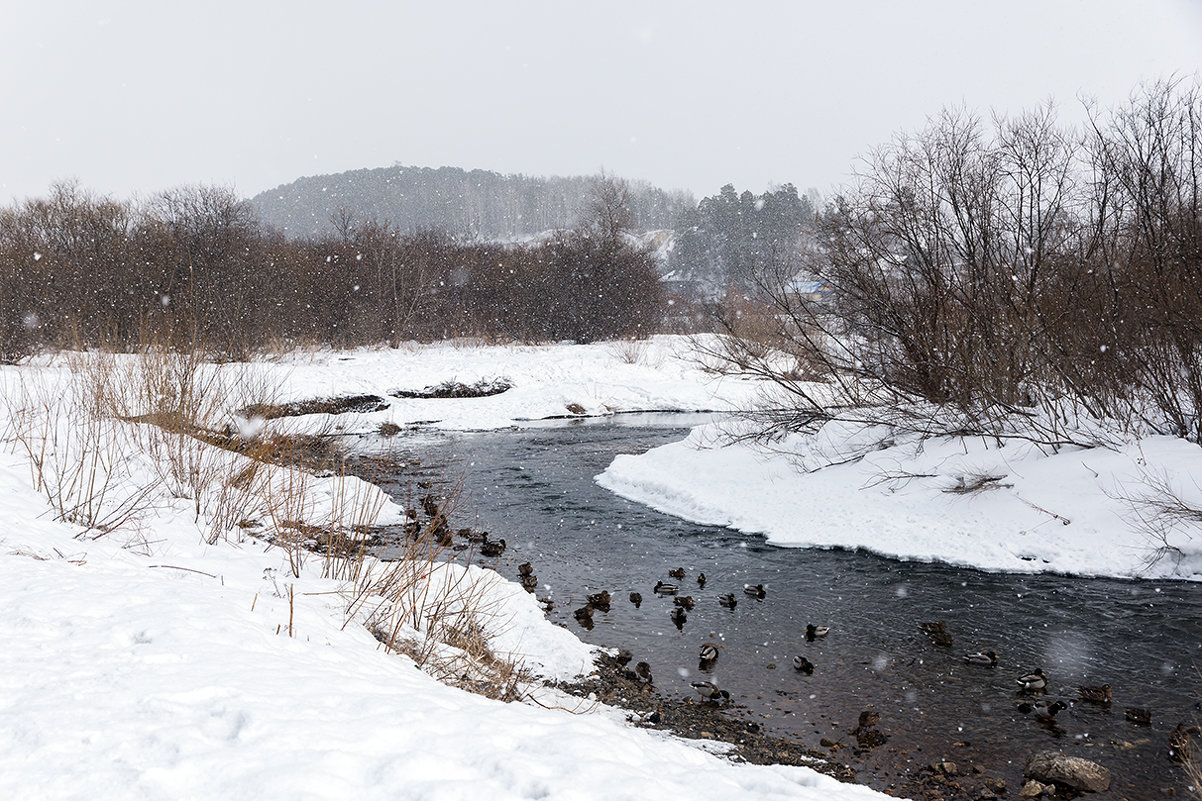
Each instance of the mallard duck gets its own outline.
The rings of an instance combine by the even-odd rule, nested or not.
[[[587,630],[591,630],[594,626],[593,617],[593,610],[591,606],[586,605],[575,610],[573,614],[578,623]]]
[[[715,663],[719,655],[716,645],[710,642],[706,642],[701,645],[699,652],[699,661],[703,670],[707,669]]]
[[[608,612],[610,608],[611,596],[607,590],[600,591],[602,592],[587,595],[586,599],[589,605],[603,612]]]
[[[503,538],[494,541],[485,539],[480,545],[479,552],[482,556],[491,558],[498,557],[503,554],[507,547],[505,539]]]
[[[698,680],[690,683],[693,689],[702,697],[703,701],[716,704],[729,700],[731,696],[729,692],[720,688],[708,681]]]
[[[528,576],[533,575],[533,568],[530,562],[524,562],[518,566],[518,574],[521,576]]]
[[[681,607],[687,611],[691,611],[695,607],[695,602],[692,596],[676,596],[673,601],[674,605]]]
[[[806,628],[805,635],[806,640],[811,642],[818,638],[825,637],[829,632],[829,627],[825,626],[817,626],[813,624],[808,624]]]
[[[1033,671],[1017,679],[1023,690],[1034,691],[1045,690],[1047,686],[1047,678],[1042,669],[1038,668]]]
[[[952,636],[945,632],[928,632],[928,637],[934,645],[942,647],[951,647],[954,641]]]
[[[737,598],[733,593],[720,595],[718,598],[719,604],[722,606],[733,610],[737,604]]]
[[[1195,726],[1186,727],[1184,723],[1179,723],[1169,735],[1168,739],[1169,745],[1168,755],[1171,761],[1184,763],[1190,761],[1191,751],[1191,736],[1202,736],[1202,728]]]
[[[640,607],[643,599],[640,593],[636,592],[631,592],[629,595],[629,600],[636,608]]]
[[[703,573],[699,573],[696,580],[699,588],[704,588],[707,580],[705,574]]]
[[[814,671],[814,665],[806,657],[798,655],[793,658],[792,663],[794,669],[807,675],[812,675]]]
[[[677,567],[679,568],[672,569],[668,571],[668,575],[673,578],[680,580],[683,580],[685,576],[685,569]]]
[[[1081,686],[1076,689],[1081,698],[1087,701],[1099,704],[1109,704],[1112,699],[1112,687],[1108,684],[1104,684],[1100,686]]]
[[[973,652],[965,654],[963,659],[966,663],[991,667],[996,667],[998,660],[997,654],[993,651],[988,651],[984,652]]]
[[[1143,708],[1127,707],[1124,714],[1126,720],[1134,724],[1144,726],[1151,725],[1152,719],[1152,715],[1150,710]]]
[[[946,625],[945,621],[934,621],[930,622],[921,622],[916,625],[922,631],[929,634],[934,633],[941,633],[946,631]]]
[[[758,599],[764,599],[766,596],[766,590],[762,584],[758,584],[753,586],[749,585],[745,585],[744,589],[744,593],[749,596]]]
[[[653,590],[653,592],[659,595],[674,595],[677,593],[678,589],[677,585],[658,581]]]
[[[538,580],[536,576],[532,575],[525,575],[520,577],[520,585],[528,592],[534,592],[538,585]]]
[[[636,664],[635,671],[635,675],[638,680],[645,684],[653,684],[652,676],[649,664],[645,661],[641,661]]]
[[[674,624],[678,629],[682,629],[683,625],[687,620],[687,616],[683,608],[674,606],[670,613],[670,618]]]
[[[1060,700],[1050,703],[1045,700],[1040,700],[1031,705],[1031,710],[1037,719],[1043,723],[1051,723],[1055,721],[1055,717],[1058,712],[1068,708],[1067,704]]]

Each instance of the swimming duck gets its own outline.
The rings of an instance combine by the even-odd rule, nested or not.
[[[792,662],[794,669],[807,675],[812,675],[814,671],[814,665],[805,656],[794,656]]]
[[[668,575],[673,578],[680,580],[683,580],[685,576],[685,569],[677,567],[679,568],[672,569],[668,571]]]
[[[608,612],[610,608],[611,596],[607,590],[600,591],[602,592],[587,595],[586,599],[589,605],[603,612]]]
[[[504,538],[495,541],[486,539],[480,543],[479,552],[482,556],[491,558],[498,557],[505,551],[507,546]]]
[[[733,593],[720,595],[718,598],[719,604],[722,606],[733,610],[737,604],[737,599]]]
[[[917,624],[918,629],[928,634],[935,633],[941,633],[947,630],[945,621],[933,621],[931,622],[921,622]]]
[[[580,625],[586,629],[590,629],[594,626],[593,617],[593,608],[587,604],[577,609],[573,613],[575,618]]]
[[[806,628],[805,637],[807,641],[811,642],[818,638],[825,637],[829,632],[829,627],[825,626],[817,626],[813,624],[808,624]]]
[[[965,654],[963,659],[966,663],[991,667],[996,667],[998,660],[997,654],[993,651],[988,651],[984,652],[973,652]]]
[[[674,595],[677,593],[678,589],[677,585],[658,581],[652,591],[660,595]]]
[[[703,701],[717,704],[730,699],[730,692],[720,689],[712,683],[707,681],[699,680],[690,683],[693,689],[702,697]]]
[[[518,566],[518,572],[520,576],[528,576],[533,575],[533,568],[530,562],[524,562]]]
[[[1191,749],[1191,736],[1202,736],[1202,728],[1195,726],[1186,726],[1180,722],[1169,735],[1169,746],[1168,755],[1171,761],[1185,763],[1190,761]]]
[[[695,607],[695,602],[692,596],[676,596],[673,601],[674,605],[681,607],[687,611],[691,611]]]
[[[1042,723],[1053,723],[1058,712],[1068,708],[1066,703],[1058,700],[1049,704],[1046,700],[1040,700],[1031,705],[1031,710],[1037,719]]]
[[[1045,690],[1047,686],[1047,678],[1040,667],[1031,672],[1017,679],[1023,690],[1030,691],[1036,691]]]
[[[699,651],[699,659],[700,669],[707,670],[715,663],[718,658],[719,654],[717,647],[711,642],[707,642],[702,644]]]
[[[707,580],[704,573],[699,573],[696,580],[699,588],[704,588]]]
[[[629,595],[629,599],[632,604],[638,609],[641,605],[642,601],[642,597],[640,593],[636,592],[631,592]]]
[[[1082,686],[1077,688],[1077,692],[1084,700],[1099,704],[1109,704],[1112,699],[1112,687],[1108,684],[1104,684],[1100,686]]]
[[[1125,709],[1125,719],[1130,722],[1137,725],[1146,726],[1151,725],[1152,717],[1150,710],[1143,708],[1129,707]]]
[[[681,629],[687,620],[687,616],[683,608],[679,607],[674,607],[670,613],[670,617],[675,626],[679,629]]]
[[[744,593],[749,596],[761,600],[766,597],[766,591],[762,583],[754,586],[749,585],[745,585],[744,589]]]
[[[951,647],[954,641],[951,635],[945,632],[928,632],[928,636],[933,645],[944,647]]]

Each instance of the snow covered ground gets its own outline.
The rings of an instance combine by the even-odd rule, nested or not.
[[[542,705],[497,702],[440,684],[404,657],[384,652],[366,628],[350,582],[329,577],[331,564],[319,556],[264,544],[271,526],[213,536],[223,495],[189,490],[189,477],[161,467],[146,446],[180,454],[183,440],[154,435],[145,423],[111,423],[101,434],[123,443],[103,451],[103,469],[122,473],[105,502],[111,506],[141,483],[154,489],[107,535],[59,520],[11,427],[19,393],[42,385],[42,404],[69,403],[70,371],[59,358],[0,371],[6,448],[0,451],[0,638],[0,799],[300,798],[515,799],[739,798],[861,799],[884,797],[801,768],[735,765],[694,746],[625,724],[621,713],[537,689]],[[722,444],[711,424],[681,443],[617,460],[598,480],[615,491],[678,515],[764,534],[784,546],[861,547],[902,558],[940,560],[989,569],[1202,578],[1202,544],[1183,525],[1164,529],[1177,553],[1148,566],[1153,547],[1132,525],[1151,477],[1198,503],[1202,473],[1195,445],[1153,438],[1114,451],[1065,449],[1050,455],[1028,445],[952,440],[869,447],[847,431],[777,443],[774,452]],[[514,388],[486,399],[391,400],[379,413],[278,419],[272,427],[371,434],[385,423],[464,429],[497,428],[548,416],[649,410],[725,410],[749,401],[754,383],[718,379],[677,354],[682,340],[662,336],[650,344],[487,348],[462,344],[300,355],[248,367],[280,402],[504,377]],[[534,601],[514,584],[477,571],[469,575],[488,600],[492,648],[552,678],[589,670],[590,650],[570,633],[546,622]],[[184,463],[238,487],[257,480],[268,494],[291,490],[307,500],[289,511],[312,523],[335,521],[355,498],[357,519],[396,520],[404,513],[371,486],[338,477],[300,479],[280,469],[249,480],[244,456],[188,453]],[[26,441],[41,438],[44,478],[56,448],[85,464],[97,441],[72,415],[50,416],[54,425],[24,428]]]
[[[189,497],[188,482],[139,449],[148,443],[177,455],[184,445],[176,438],[152,435],[144,424],[114,423],[96,438],[74,413],[57,416],[28,402],[31,386],[42,403],[72,403],[61,362],[0,370],[7,447],[0,452],[0,640],[0,799],[528,799],[744,798],[863,799],[884,797],[803,768],[735,765],[698,747],[624,723],[623,714],[543,689],[534,691],[542,704],[502,703],[440,684],[403,656],[386,653],[350,609],[352,583],[329,578],[330,562],[232,530],[211,543],[215,494]],[[363,417],[356,430],[391,420],[429,419],[435,406],[444,425],[483,427],[563,411],[568,402],[591,410],[711,406],[717,402],[708,380],[673,361],[631,366],[596,346],[530,350],[430,349],[317,356],[262,368],[298,398],[506,374],[516,385],[511,398],[400,403],[388,414]],[[500,578],[482,581],[495,653],[514,655],[546,677],[569,676],[590,669],[590,649],[565,630],[548,624],[530,595]],[[72,479],[67,465],[53,465],[55,449],[113,479],[100,507],[136,509],[107,533],[58,520],[10,423],[32,407],[51,423],[22,427],[24,440],[44,444],[41,478]],[[310,500],[295,511],[309,522],[336,519],[347,496],[367,502],[360,519],[395,520],[403,511],[352,478],[296,479],[292,490]],[[203,459],[190,450],[188,463],[245,485],[245,458],[223,452]],[[262,480],[275,493],[292,479],[278,469]],[[104,440],[102,465],[87,459]],[[139,484],[154,487],[145,497],[128,492]],[[97,511],[76,508],[77,520]]]

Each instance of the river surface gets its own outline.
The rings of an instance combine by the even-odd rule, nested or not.
[[[1115,775],[1108,798],[1160,798],[1167,788],[1185,786],[1181,770],[1167,759],[1167,735],[1178,722],[1201,721],[1202,586],[1195,583],[1072,578],[1058,575],[1015,575],[888,559],[857,551],[779,548],[731,529],[693,524],[614,496],[593,481],[618,454],[636,453],[683,438],[697,419],[665,415],[646,415],[481,433],[426,433],[395,438],[392,453],[410,467],[383,484],[402,502],[420,496],[419,481],[446,489],[463,482],[454,525],[485,529],[510,546],[499,559],[477,559],[516,580],[518,563],[530,561],[540,582],[537,594],[555,602],[548,616],[592,644],[627,648],[650,664],[659,691],[689,697],[689,681],[703,677],[732,692],[731,714],[755,721],[768,731],[818,748],[838,742],[834,756],[857,769],[863,782],[894,792],[911,792],[922,768],[941,759],[1003,778],[1016,798],[1026,759],[1037,750],[1055,748],[1102,763]],[[1041,666],[1050,679],[1046,698],[1071,702],[1049,727],[1022,710],[1017,677]],[[858,753],[852,730],[861,711],[877,711],[887,744]],[[669,618],[673,599],[653,594],[659,580],[676,582],[697,604],[679,630]],[[610,613],[596,612],[592,630],[583,629],[572,616],[588,594],[603,590],[614,594]],[[1107,708],[1079,700],[1076,686],[1112,684],[1115,702]],[[955,643],[950,647],[935,646],[916,624],[943,619]],[[964,652],[989,649],[1000,655],[995,669],[964,664]],[[697,650],[706,641],[719,645],[719,659],[708,673],[699,670]],[[1152,710],[1152,726],[1137,726],[1124,719],[1126,706]],[[831,627],[829,636],[807,643],[804,628],[810,623]],[[808,677],[791,668],[794,655],[803,655],[816,666]],[[733,611],[718,605],[722,593],[734,593],[739,601]],[[766,587],[763,601],[742,593],[747,584]],[[639,609],[626,599],[633,590],[643,595]],[[673,567],[686,570],[684,581],[668,578]],[[702,590],[695,579],[702,571],[708,579]]]

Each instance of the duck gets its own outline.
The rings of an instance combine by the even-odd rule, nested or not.
[[[929,622],[921,622],[917,624],[918,629],[928,634],[937,633],[941,633],[946,631],[946,625],[945,621],[933,621]]]
[[[626,648],[619,648],[614,660],[620,665],[624,667],[632,661],[633,657],[633,652]]]
[[[1168,754],[1170,761],[1185,763],[1190,762],[1191,752],[1191,736],[1202,736],[1202,728],[1195,726],[1187,726],[1183,723],[1178,723],[1175,729],[1168,736],[1169,747]]]
[[[687,616],[683,608],[674,606],[670,613],[670,617],[675,626],[679,629],[681,629],[687,620]]]
[[[720,605],[732,610],[737,606],[737,599],[733,593],[725,594],[719,595],[718,600]]]
[[[640,593],[636,592],[631,592],[629,595],[629,600],[636,608],[640,607],[643,599]]]
[[[683,580],[685,576],[685,569],[677,567],[679,568],[672,569],[668,571],[669,577],[674,578],[679,580]]]
[[[645,661],[641,661],[636,664],[634,673],[637,679],[641,682],[648,685],[652,684],[653,682],[652,676],[649,664]]]
[[[528,592],[534,592],[538,585],[538,580],[536,576],[532,575],[524,575],[520,577],[520,585]]]
[[[753,586],[749,585],[745,585],[744,589],[744,593],[749,596],[761,600],[766,597],[766,590],[762,584],[758,584]]]
[[[533,575],[533,568],[530,562],[526,561],[518,566],[518,572],[519,576],[529,576]]]
[[[715,644],[711,642],[704,642],[699,649],[699,661],[702,665],[711,666],[717,661],[719,654],[718,650]]]
[[[674,595],[677,593],[678,589],[677,585],[667,583],[659,580],[653,589],[653,592],[659,595]]]
[[[691,687],[701,696],[704,702],[719,704],[725,701],[729,701],[731,696],[729,692],[719,688],[711,682],[702,680],[690,682]]]
[[[491,558],[500,556],[505,551],[507,546],[504,538],[495,541],[486,539],[480,544],[479,551],[482,556]]]
[[[1065,702],[1059,700],[1049,703],[1045,700],[1040,700],[1031,705],[1031,709],[1037,720],[1043,723],[1053,723],[1057,713],[1069,707]]]
[[[673,601],[674,605],[681,607],[687,611],[691,611],[695,605],[695,601],[692,596],[676,596]]]
[[[1081,686],[1077,688],[1078,694],[1086,701],[1098,704],[1109,704],[1112,699],[1112,687],[1108,684],[1104,684],[1099,686]]]
[[[1042,669],[1038,668],[1033,671],[1017,679],[1023,690],[1030,691],[1038,691],[1045,690],[1047,686],[1047,678]]]
[[[1143,708],[1127,707],[1124,714],[1126,720],[1134,724],[1144,726],[1151,725],[1152,719],[1152,715],[1150,710]]]
[[[703,573],[699,573],[696,580],[699,587],[699,589],[703,589],[705,585],[707,580],[705,574]]]
[[[578,623],[585,629],[590,629],[594,626],[593,617],[593,607],[586,605],[575,610],[573,614]]]
[[[933,645],[944,647],[951,647],[954,641],[952,636],[945,632],[928,632],[928,636]]]
[[[971,652],[964,655],[963,661],[970,664],[986,666],[987,667],[996,667],[998,662],[998,656],[993,650],[982,652]]]
[[[606,590],[602,590],[601,592],[587,595],[586,599],[589,605],[603,612],[608,612],[610,607],[611,598],[610,593]]]
[[[805,635],[806,640],[810,642],[814,641],[817,638],[825,637],[829,632],[829,627],[825,626],[817,626],[813,624],[808,624],[806,628]]]
[[[812,675],[814,671],[814,665],[806,657],[798,655],[793,658],[792,663],[795,670],[808,675]]]

